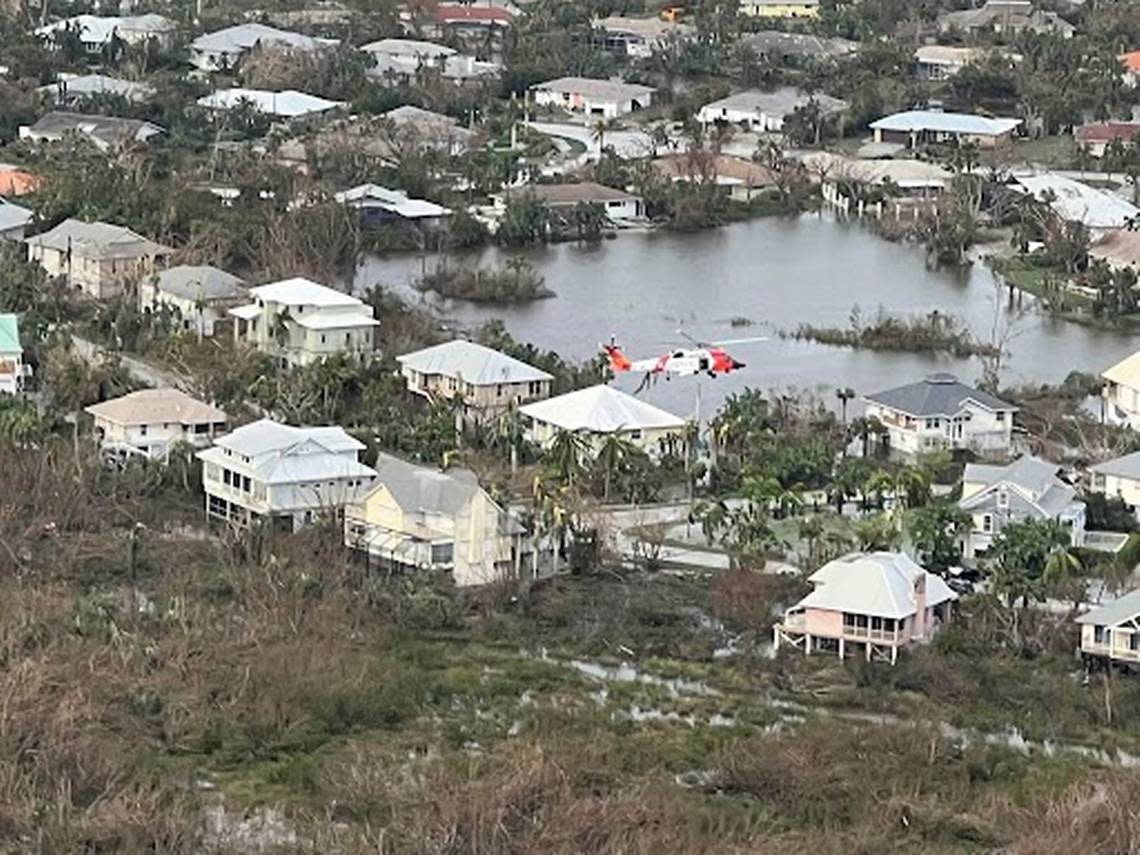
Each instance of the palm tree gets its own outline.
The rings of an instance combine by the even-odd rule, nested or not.
[[[807,559],[809,565],[814,566],[816,558],[817,546],[825,531],[823,523],[818,514],[801,519],[797,524],[797,534],[806,544],[808,552]]]
[[[199,282],[196,296],[194,302],[194,307],[197,318],[197,340],[200,345],[204,337],[204,312],[208,306],[203,285]]]
[[[842,424],[845,430],[847,426],[847,414],[848,402],[855,397],[855,391],[850,386],[836,389],[836,397],[840,400],[841,406],[841,416]]]
[[[617,431],[599,436],[595,461],[602,469],[603,475],[603,501],[608,502],[610,498],[611,485],[614,476],[620,472],[631,455],[637,452],[636,446]]]
[[[570,430],[558,430],[543,454],[543,461],[549,471],[553,473],[563,486],[574,486],[583,474],[590,449],[589,440],[580,433]]]
[[[918,466],[904,465],[897,470],[893,481],[893,485],[896,501],[896,508],[902,508],[902,497],[905,496],[905,503],[908,508],[918,507],[926,503],[931,495],[930,477],[924,469]]]
[[[605,133],[614,128],[614,120],[600,119],[591,126],[591,140],[597,143],[599,154],[604,149]]]

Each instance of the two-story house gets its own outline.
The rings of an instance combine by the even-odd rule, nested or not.
[[[1140,516],[1140,452],[1133,453],[1109,460],[1090,467],[1091,482],[1090,486],[1093,492],[1103,493],[1106,497],[1119,499],[1128,507]]]
[[[360,500],[345,509],[345,545],[366,554],[368,561],[390,570],[449,572],[458,587],[482,585],[506,578],[517,578],[523,567],[523,555],[528,545],[523,526],[482,489],[475,474],[467,469],[442,470],[416,465],[386,454],[380,454],[376,464],[378,475],[376,486]]]
[[[995,537],[1010,523],[1030,521],[1057,520],[1069,528],[1072,546],[1079,547],[1085,543],[1086,504],[1076,498],[1077,490],[1058,476],[1058,465],[1027,455],[1005,466],[967,464],[964,470],[962,496],[958,505],[974,519],[972,529],[964,535],[961,542],[963,558],[969,560],[987,552]]]
[[[396,357],[409,391],[432,400],[460,398],[465,421],[475,423],[497,418],[512,407],[549,397],[553,378],[550,374],[493,349],[465,340],[455,340]]]
[[[172,387],[141,390],[87,407],[86,411],[94,418],[95,433],[105,456],[115,455],[120,457],[139,456],[157,460],[166,459],[172,446],[177,443],[186,443],[197,448],[204,448],[226,430],[227,416],[223,411]]]
[[[342,513],[345,505],[356,502],[372,489],[378,473],[358,460],[364,445],[337,426],[315,427],[294,427],[263,419],[216,438],[214,446],[197,454],[202,463],[207,516],[239,526],[248,525],[254,516],[268,520],[274,530],[292,531],[324,515]]]
[[[1140,589],[1131,592],[1105,605],[1092,609],[1076,618],[1080,631],[1080,651],[1083,658],[1110,663],[1126,663],[1132,665],[1140,665]]]
[[[1140,351],[1134,353],[1102,372],[1101,376],[1104,381],[1102,388],[1104,419],[1107,423],[1128,426],[1135,430],[1140,429]]]
[[[842,658],[849,654],[862,656],[867,660],[896,662],[899,650],[931,639],[940,625],[950,619],[951,603],[958,597],[940,577],[925,570],[904,554],[896,552],[854,553],[827,563],[808,578],[814,590],[788,610],[773,630],[775,646],[788,645],[802,650],[808,655],[814,652],[829,652]]]
[[[26,239],[29,260],[39,263],[49,277],[65,277],[68,284],[96,299],[108,299],[130,292],[146,277],[162,266],[173,251],[124,227],[101,222],[89,223],[69,218],[49,231]]]
[[[216,325],[227,318],[228,309],[245,302],[247,296],[243,281],[238,277],[223,270],[207,265],[197,266],[179,265],[164,270],[142,281],[139,287],[140,310],[146,313],[166,309],[176,313],[184,329],[197,331],[201,336],[213,336]]]
[[[229,314],[236,319],[234,326],[235,340],[242,341],[291,365],[307,365],[341,352],[367,358],[374,351],[374,328],[380,324],[373,316],[373,307],[350,295],[303,278],[293,278],[249,289],[252,303],[231,309]]]
[[[864,398],[866,417],[879,420],[887,429],[887,444],[892,451],[907,455],[938,449],[967,449],[986,456],[1007,456],[1011,451],[1013,419],[1016,407],[988,393],[969,387],[950,374],[938,373],[917,382],[870,395]]]
[[[30,374],[30,366],[26,366],[23,361],[23,350],[20,339],[18,315],[5,313],[0,315],[0,394],[15,395],[22,390],[25,378]]]

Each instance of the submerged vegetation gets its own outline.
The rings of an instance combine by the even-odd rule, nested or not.
[[[552,297],[555,293],[544,286],[545,280],[528,261],[520,256],[507,261],[499,268],[495,269],[442,267],[426,275],[416,283],[417,290],[435,293],[443,297],[485,303],[510,303],[525,302]]]
[[[999,350],[996,346],[978,341],[968,329],[956,317],[934,310],[922,316],[904,316],[891,313],[882,308],[871,318],[865,321],[858,306],[852,310],[849,328],[822,327],[804,323],[789,334],[792,338],[816,341],[825,344],[877,350],[942,353],[961,358],[976,356],[993,356]]]

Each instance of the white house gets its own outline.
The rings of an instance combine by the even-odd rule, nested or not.
[[[200,36],[190,43],[190,63],[199,69],[208,72],[233,69],[245,54],[259,46],[264,46],[304,52],[312,52],[332,47],[338,44],[338,40],[312,37],[260,24],[251,23],[232,26],[218,31]]]
[[[1078,616],[1076,621],[1080,627],[1080,651],[1083,657],[1111,663],[1127,663],[1133,665],[1140,663],[1140,590],[1134,590],[1113,601]]]
[[[472,56],[462,54],[452,48],[432,42],[412,39],[386,38],[364,45],[360,49],[372,58],[372,66],[369,70],[371,77],[405,83],[414,81],[418,73],[427,70],[437,71],[443,78],[457,82],[495,76],[501,71],[501,66],[495,62],[479,60]]]
[[[836,654],[842,659],[848,655],[860,656],[867,661],[897,662],[898,650],[931,640],[939,627],[950,619],[952,603],[957,597],[941,577],[926,571],[904,554],[895,552],[854,553],[827,563],[808,578],[814,590],[787,611],[773,630],[775,647],[786,646],[800,649],[807,655],[817,652]]]
[[[958,505],[972,516],[974,526],[962,539],[963,556],[967,561],[987,552],[995,537],[1009,524],[1030,521],[1057,520],[1069,528],[1071,546],[1078,547],[1085,545],[1086,504],[1076,498],[1077,490],[1057,476],[1059,466],[1029,455],[1003,466],[967,463],[963,477],[962,496]]]
[[[825,116],[835,116],[843,114],[849,107],[848,102],[820,93],[808,95],[793,87],[782,87],[773,91],[752,90],[744,91],[704,105],[697,113],[698,122],[706,126],[719,123],[737,125],[756,132],[778,132],[782,130],[785,118],[797,110],[814,102]]]
[[[1140,428],[1140,350],[1102,372],[1104,382],[1102,389],[1105,422],[1126,425],[1136,430]]]
[[[1063,220],[1083,223],[1097,238],[1110,230],[1127,228],[1136,221],[1140,209],[1127,200],[1059,173],[1045,172],[1039,174],[1014,176],[1011,187],[1047,204]]]
[[[1140,452],[1136,452],[1094,465],[1090,469],[1092,490],[1103,494],[1109,498],[1117,498],[1140,516]]]
[[[54,22],[36,29],[35,34],[46,39],[52,39],[57,45],[62,31],[74,32],[87,53],[97,54],[116,38],[127,44],[136,45],[152,40],[165,47],[170,45],[176,26],[174,22],[160,15],[150,14],[135,16],[100,16],[84,14]]]
[[[509,192],[493,193],[490,197],[497,212],[503,213],[512,198],[529,196],[541,201],[554,211],[572,209],[581,204],[591,204],[600,206],[611,220],[625,220],[641,218],[644,212],[644,203],[641,197],[617,189],[591,182],[560,184],[530,184],[515,188]]]
[[[202,463],[207,516],[239,526],[248,525],[255,516],[267,520],[274,530],[292,531],[326,514],[340,514],[346,504],[358,501],[372,489],[377,477],[376,470],[358,461],[364,445],[337,426],[317,427],[296,427],[262,419],[217,438],[214,446],[197,454]]]
[[[918,47],[914,55],[917,75],[921,78],[929,80],[946,80],[956,75],[968,65],[981,63],[996,55],[1001,57],[1009,68],[1021,62],[1022,56],[1007,51],[981,47],[968,47],[937,45],[932,44]]]
[[[541,447],[547,446],[561,430],[585,434],[597,445],[606,434],[618,434],[651,456],[658,457],[667,453],[681,453],[685,423],[683,419],[609,386],[602,384],[522,406],[519,410],[525,421],[527,439]]]
[[[1013,133],[1023,122],[1017,118],[993,118],[976,115],[930,110],[912,110],[887,116],[870,123],[875,143],[893,142],[915,147],[927,143],[972,143],[981,148],[994,148],[1011,143]]]
[[[558,107],[568,111],[606,118],[615,118],[650,106],[655,91],[652,87],[609,80],[577,77],[562,77],[532,86],[533,101],[538,106]]]
[[[205,336],[213,336],[216,323],[225,319],[229,309],[245,301],[247,294],[241,279],[227,272],[211,266],[178,265],[161,271],[141,282],[138,289],[140,308],[144,313],[165,307],[178,312],[184,329],[198,331]]]
[[[292,365],[305,365],[341,352],[367,358],[374,350],[374,328],[380,324],[373,316],[373,308],[353,296],[302,278],[294,278],[253,288],[248,292],[253,302],[230,310],[229,314],[237,320],[234,326],[235,340],[243,341]]]
[[[609,16],[594,22],[594,28],[602,34],[600,39],[602,47],[608,51],[639,58],[650,58],[655,50],[666,48],[671,42],[678,43],[694,38],[696,34],[695,28],[688,24],[665,20],[659,16],[646,17]]]
[[[20,339],[18,315],[5,313],[0,315],[0,394],[15,395],[21,391],[25,380],[30,374],[30,367],[23,363],[23,350]]]
[[[73,104],[87,98],[97,96],[106,96],[119,97],[132,102],[142,102],[154,95],[154,88],[147,83],[110,77],[100,74],[89,74],[81,75],[61,73],[55,83],[39,87],[37,91],[46,95],[58,104]]]
[[[166,459],[172,445],[183,442],[197,448],[205,447],[226,430],[227,415],[220,409],[172,388],[158,388],[141,390],[84,408],[93,417],[96,435],[105,454],[125,457],[137,455],[155,460]]]
[[[409,197],[402,191],[388,189],[375,184],[367,183],[335,194],[334,200],[359,212],[363,225],[379,225],[395,222],[413,224],[426,229],[437,228],[445,223],[452,214],[452,210],[427,200]]]
[[[937,373],[917,382],[864,397],[866,416],[878,419],[887,428],[887,442],[892,451],[912,455],[935,449],[969,449],[984,455],[1008,455],[1011,449],[1013,418],[1017,408],[985,392],[966,386],[951,374]]]
[[[280,119],[295,119],[319,114],[346,106],[344,102],[329,100],[294,90],[272,91],[241,88],[231,88],[217,91],[197,100],[197,104],[207,109],[215,111],[229,111],[245,105],[260,113]]]
[[[20,241],[24,240],[27,227],[34,218],[34,212],[28,208],[0,199],[0,240],[11,240]]]
[[[416,465],[386,454],[378,455],[376,485],[360,501],[345,508],[345,545],[366,555],[369,561],[390,570],[448,572],[458,587],[483,585],[509,578],[518,578],[529,546],[524,527],[483,489],[474,473],[465,469],[446,470]]]

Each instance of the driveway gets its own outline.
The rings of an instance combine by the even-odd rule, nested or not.
[[[587,153],[580,158],[584,161],[597,159],[600,153],[598,142],[594,137],[594,129],[588,126],[568,123],[529,122],[529,127],[545,135],[573,140],[585,146]],[[607,147],[612,147],[616,154],[624,158],[650,157],[654,152],[654,145],[649,135],[640,130],[606,130],[602,142]]]

